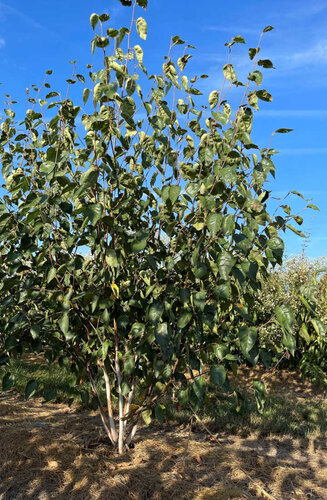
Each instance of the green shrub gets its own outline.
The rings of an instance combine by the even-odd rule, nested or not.
[[[325,380],[325,372],[327,368],[327,346],[326,339],[327,315],[327,258],[312,260],[304,255],[289,258],[283,265],[276,268],[272,271],[268,280],[262,282],[262,291],[258,294],[255,306],[257,316],[256,320],[260,333],[260,347],[273,354],[273,361],[277,362],[283,355],[283,364],[287,363],[290,366],[299,366],[305,375],[309,376],[315,380]],[[287,347],[284,341],[285,330],[276,319],[276,313],[280,307],[289,308],[292,318],[292,332],[295,343],[293,356],[289,358],[286,353]]]

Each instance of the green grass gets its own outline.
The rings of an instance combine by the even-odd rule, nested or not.
[[[9,371],[14,380],[14,385],[13,389],[19,393],[24,394],[27,382],[35,379],[38,383],[38,388],[36,392],[36,396],[42,396],[44,389],[55,389],[57,393],[55,400],[57,402],[70,402],[72,398],[78,396],[81,392],[81,390],[86,388],[85,384],[79,387],[75,386],[75,378],[67,366],[60,367],[57,363],[49,364],[45,363],[42,359],[25,357],[17,359],[11,359],[9,363],[9,367],[0,367],[0,378],[2,379],[5,371]]]
[[[233,395],[217,391],[213,397],[207,398],[203,407],[197,414],[198,416],[212,432],[240,433],[246,435],[252,432],[256,432],[262,436],[273,434],[289,434],[300,437],[314,435],[325,436],[327,432],[327,400],[314,396],[300,393],[295,397],[291,385],[288,391],[283,385],[283,390],[279,393],[277,385],[268,396],[263,413],[258,412],[253,393],[245,388],[241,391],[243,396],[236,401]],[[75,386],[75,377],[66,366],[61,367],[57,364],[48,365],[42,359],[25,357],[21,359],[11,359],[9,369],[15,380],[14,390],[24,395],[27,381],[34,379],[39,383],[36,395],[42,395],[45,388],[57,389],[57,398],[53,401],[68,403],[75,397],[83,406],[87,406],[81,395],[86,393],[87,386],[85,381],[82,385]],[[181,410],[175,402],[171,403],[171,399],[168,394],[163,402],[166,406],[166,422],[170,423],[187,424],[193,416],[191,410]],[[100,380],[97,385],[100,394],[104,396],[104,391]],[[5,372],[4,367],[0,368],[0,379]]]
[[[254,398],[247,394],[247,398],[243,403],[241,410],[237,411],[232,397],[213,401],[204,405],[197,415],[212,432],[224,432],[234,434],[248,435],[252,432],[256,432],[263,437],[274,434],[288,434],[299,437],[307,437],[314,434],[325,436],[327,432],[327,402],[309,402],[295,404],[282,397],[271,396],[267,398],[265,408],[262,414],[258,412]],[[173,405],[167,404],[167,416],[169,420],[182,424],[189,422],[192,415],[192,410],[177,410]]]
[[[325,436],[327,432],[327,401],[314,398],[307,398],[304,402],[290,398],[285,394],[279,396],[274,393],[268,395],[262,415],[258,411],[253,393],[244,391],[240,408],[234,397],[220,393],[206,402],[197,415],[206,426],[213,432],[224,432],[234,434],[248,435],[252,432],[256,432],[263,437],[275,434],[285,434],[300,437],[307,437],[311,435]],[[182,424],[189,422],[192,415],[192,410],[177,410],[176,405],[167,403],[167,416],[169,420]]]

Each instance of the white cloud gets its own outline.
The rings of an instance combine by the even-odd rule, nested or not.
[[[0,48],[3,48],[6,44],[5,39],[2,37],[0,37]]]
[[[294,68],[298,67],[302,67],[306,65],[318,65],[327,63],[327,39],[325,39],[305,50],[299,51],[284,55],[279,55],[278,59],[284,63],[288,63]]]

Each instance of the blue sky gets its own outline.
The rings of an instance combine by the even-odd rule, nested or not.
[[[196,46],[189,68],[192,73],[210,75],[210,79],[204,80],[201,88],[204,93],[220,88],[222,80],[222,66],[226,61],[227,53],[224,43],[236,35],[243,35],[248,45],[237,45],[231,58],[240,79],[248,73],[250,66],[247,54],[248,47],[255,47],[261,31],[268,24],[276,28],[265,35],[260,56],[273,60],[276,70],[265,70],[263,86],[275,97],[272,103],[263,103],[254,121],[253,138],[262,148],[268,146],[272,131],[282,127],[295,129],[291,134],[275,135],[272,146],[281,153],[274,158],[277,167],[276,180],[271,180],[269,187],[277,197],[283,196],[290,190],[300,191],[320,208],[320,212],[308,211],[302,214],[305,221],[301,229],[311,234],[305,246],[308,257],[319,257],[327,254],[327,182],[326,178],[327,136],[327,1],[319,0],[276,0],[272,2],[264,0],[230,0],[226,3],[215,0],[149,0],[148,10],[137,12],[148,21],[148,39],[142,43],[145,54],[145,63],[150,72],[160,72],[163,57],[167,52],[171,35],[177,35]],[[8,92],[20,103],[22,116],[25,108],[25,89],[33,84],[41,85],[46,70],[54,69],[50,80],[53,90],[66,90],[66,80],[71,74],[70,60],[77,60],[78,72],[86,74],[85,64],[92,62],[90,47],[92,35],[88,19],[92,12],[111,14],[112,27],[129,26],[130,9],[121,5],[118,0],[95,0],[91,2],[83,0],[35,0],[31,2],[7,0],[0,3],[0,80],[3,84],[0,88],[1,97]],[[302,253],[303,240],[290,234],[285,236],[287,255]],[[300,199],[290,199],[291,206],[298,210],[302,207]]]

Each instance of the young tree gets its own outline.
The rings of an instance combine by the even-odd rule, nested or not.
[[[84,85],[82,106],[54,91],[49,91],[44,99],[28,97],[31,107],[22,123],[17,124],[10,97],[1,127],[0,150],[5,189],[0,206],[1,307],[6,356],[23,350],[28,346],[45,351],[48,361],[68,359],[79,381],[87,376],[108,437],[121,454],[131,443],[141,418],[148,424],[153,415],[160,420],[164,412],[162,397],[173,383],[181,404],[191,404],[196,411],[205,397],[208,381],[227,387],[226,368],[236,359],[235,348],[241,350],[246,359],[254,364],[259,358],[256,329],[251,320],[252,292],[258,289],[258,276],[266,276],[269,264],[281,263],[284,245],[279,235],[296,216],[270,215],[266,209],[270,193],[264,186],[268,176],[276,173],[272,158],[276,152],[269,147],[260,150],[251,140],[253,110],[257,111],[259,100],[272,101],[271,95],[261,87],[263,75],[257,67],[272,68],[272,62],[259,59],[261,36],[257,48],[248,49],[252,68],[245,83],[239,82],[230,60],[223,68],[224,83],[220,92],[214,90],[210,93],[207,106],[196,107],[196,99],[203,99],[196,85],[200,77],[188,78],[184,71],[193,49],[177,36],[173,37],[160,74],[149,75],[144,65],[141,45],[132,43],[134,26],[141,40],[147,37],[147,22],[136,10],[147,7],[147,0],[137,0],[133,3],[131,28],[105,29],[109,14],[91,14],[92,29],[101,28],[92,41],[92,52],[99,48],[103,55],[103,67],[96,71],[89,65],[89,85],[75,70],[68,86],[80,82]],[[233,86],[244,88],[243,97],[234,116],[225,96]],[[96,381],[103,376],[107,403],[102,400]],[[227,44],[229,55],[234,44],[245,42],[240,35]],[[25,391],[28,398],[36,389],[35,381],[30,381]],[[237,315],[237,330],[228,327],[231,314]],[[87,132],[82,138],[79,119]],[[4,385],[12,384],[8,373]],[[52,110],[54,116],[49,120],[44,119]],[[174,49],[177,53],[177,64],[173,59]],[[133,2],[120,0],[127,7]]]

